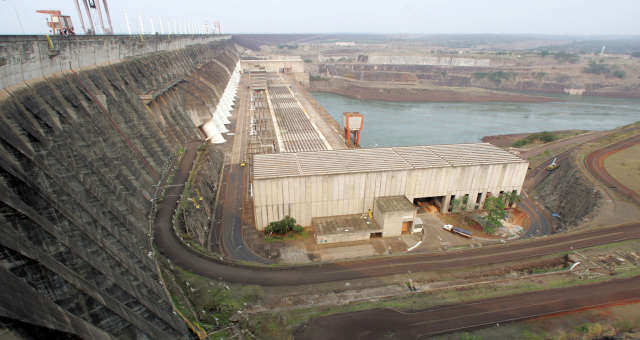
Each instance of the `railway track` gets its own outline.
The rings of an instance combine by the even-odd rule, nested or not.
[[[300,340],[333,339],[337,340],[372,339],[388,339],[391,333],[394,339],[425,339],[440,334],[465,330],[553,314],[596,308],[624,303],[640,302],[640,276],[627,279],[611,281],[602,283],[513,295],[465,303],[436,307],[408,313],[389,309],[375,309],[358,312],[339,314],[313,319],[309,323],[298,328],[293,339]]]

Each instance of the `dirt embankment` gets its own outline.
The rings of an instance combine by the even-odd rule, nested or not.
[[[540,102],[547,102],[557,100],[552,98],[522,94],[491,91],[462,89],[431,89],[404,87],[366,87],[343,81],[339,82],[333,81],[311,81],[310,91],[332,93],[358,99],[406,102],[525,102],[529,103]]]
[[[426,85],[436,88],[453,87],[494,91],[510,91],[552,94],[567,94],[624,98],[640,98],[640,85],[636,81],[639,69],[634,63],[615,61],[613,65],[603,64],[604,74],[592,74],[584,71],[588,66],[587,60],[573,64],[557,63],[548,60],[539,65],[535,63],[529,66],[515,65],[500,67],[459,67],[455,68],[438,66],[418,65],[324,64],[320,64],[318,69],[320,73],[367,83],[383,82],[401,84],[415,84]]]
[[[548,175],[540,184],[537,189],[540,199],[547,209],[553,213],[559,215],[554,217],[558,223],[556,228],[556,232],[564,230],[581,223],[598,205],[601,199],[601,193],[593,188],[593,187],[580,171],[574,166],[572,162],[563,162],[561,166]]]

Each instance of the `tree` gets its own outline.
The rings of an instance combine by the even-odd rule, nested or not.
[[[621,79],[625,78],[626,74],[624,71],[620,70],[615,70],[613,73],[614,76]]]
[[[265,228],[264,233],[271,233],[283,235],[292,230],[299,232],[303,230],[301,226],[296,224],[296,219],[289,216],[285,216],[282,220],[272,222]]]
[[[487,212],[486,222],[483,226],[483,230],[489,234],[493,234],[497,228],[503,227],[501,220],[506,217],[505,204],[503,200],[499,197],[489,197],[485,199],[484,208]]]
[[[456,212],[460,209],[462,202],[460,199],[454,199],[456,198],[452,199],[450,203],[452,212]]]
[[[515,190],[511,192],[507,197],[508,206],[510,207],[520,202],[521,201],[521,197]]]
[[[461,203],[461,207],[460,207],[462,211],[465,211],[467,207],[469,199],[469,195],[468,194],[464,196]]]

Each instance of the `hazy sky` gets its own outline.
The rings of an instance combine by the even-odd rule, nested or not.
[[[533,33],[568,35],[596,35],[605,34],[640,35],[640,0],[424,0],[420,1],[390,0],[381,1],[317,0],[242,0],[108,0],[116,33],[127,33],[124,17],[124,10],[128,13],[129,21],[133,32],[139,32],[139,16],[143,16],[144,30],[150,32],[151,26],[149,18],[153,18],[155,29],[160,31],[160,16],[167,31],[167,22],[177,23],[179,27],[187,23],[202,25],[219,19],[224,33],[314,33],[333,32],[376,33],[505,33],[510,34]],[[0,0],[0,34],[46,34],[45,15],[35,13],[35,9],[58,9],[71,16],[77,31],[80,31],[80,24],[73,0]]]

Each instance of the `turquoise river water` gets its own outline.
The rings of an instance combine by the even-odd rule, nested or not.
[[[363,147],[458,143],[479,142],[482,137],[490,135],[570,129],[601,130],[614,128],[640,120],[640,100],[596,97],[558,97],[558,102],[538,103],[424,103],[388,102],[354,99],[334,94],[320,93],[312,93],[316,100],[342,125],[342,112],[359,112],[364,114],[364,125],[360,142]]]

